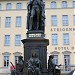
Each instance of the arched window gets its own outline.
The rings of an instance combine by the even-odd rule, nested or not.
[[[56,8],[56,3],[57,2],[53,1],[51,3],[51,8]]]

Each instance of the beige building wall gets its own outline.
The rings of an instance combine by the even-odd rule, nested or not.
[[[63,0],[44,0],[45,2],[45,13],[46,17],[45,26],[45,36],[46,34],[45,38],[49,39],[49,43],[48,50],[47,54],[48,56],[52,54],[54,55],[58,55],[58,64],[60,64],[64,65],[64,55],[70,55],[70,63],[71,65],[75,65],[75,32],[73,20],[73,15],[75,15],[75,9],[73,7],[73,0],[66,0],[65,1],[67,1],[67,7],[69,8],[61,8],[61,3]],[[0,72],[4,72],[5,71],[1,70],[5,68],[5,70],[8,69],[7,73],[8,71],[9,73],[9,69],[4,67],[3,64],[4,64],[4,60],[3,58],[4,54],[9,54],[9,63],[11,60],[14,65],[15,61],[15,53],[20,53],[20,55],[23,55],[23,45],[21,42],[21,46],[15,46],[15,35],[17,34],[21,34],[21,39],[25,39],[26,37],[27,28],[26,30],[27,11],[27,4],[28,0],[8,0],[10,1],[6,0],[1,0],[0,2],[2,5],[2,10],[0,10],[0,62],[1,60],[0,65],[1,68]],[[63,33],[69,33],[69,37],[70,43],[69,45],[63,45]],[[51,35],[55,33],[58,34],[58,45],[52,45]],[[10,35],[10,46],[4,46],[4,36],[6,35]],[[51,23],[51,15],[57,15],[57,26],[52,26]],[[62,15],[68,15],[68,24],[70,25],[66,26],[63,26],[62,21]],[[22,18],[22,23],[21,27],[16,27],[16,18],[17,16],[21,16]],[[11,17],[11,26],[8,28],[5,27],[5,17]],[[16,3],[20,3],[18,2],[22,3],[22,9],[20,10],[16,10]],[[53,1],[56,1],[56,5],[57,4],[55,9],[53,9],[50,7],[50,3]],[[11,10],[6,10],[6,4],[8,3],[12,3],[12,7]],[[11,63],[9,66],[10,68]],[[71,31],[70,29],[71,27]]]
[[[1,60],[0,65],[0,70],[1,68],[0,73],[3,73],[10,72],[10,68],[11,64],[8,65],[10,66],[7,68],[4,67],[4,56],[3,58],[4,54],[5,53],[9,53],[9,63],[10,63],[10,60],[14,65],[15,61],[15,53],[21,53],[19,54],[23,56],[23,50],[24,52],[23,47],[23,46],[22,42],[20,46],[15,46],[15,35],[20,34],[21,35],[21,39],[25,39],[26,37],[26,30],[27,32],[26,28],[26,24],[27,16],[26,17],[27,13],[26,7],[27,9],[26,4],[27,6],[27,1],[22,0],[24,1],[11,1],[13,0],[7,1],[8,0],[5,1],[0,1],[0,2],[2,5],[2,10],[0,12],[1,21],[0,28],[0,43],[1,41],[0,46],[0,58],[1,56],[0,62]],[[4,36],[6,35],[10,35],[10,46],[4,46]],[[21,27],[16,27],[16,18],[17,16],[21,16],[22,20],[22,22]],[[5,26],[5,18],[7,17],[11,17],[11,26],[7,28]],[[22,3],[22,10],[16,10],[16,4],[18,3]],[[11,3],[12,5],[12,9],[7,11],[6,9],[6,5],[7,3]]]

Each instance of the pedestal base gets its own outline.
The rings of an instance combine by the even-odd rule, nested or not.
[[[47,45],[49,44],[49,40],[47,39],[41,38],[37,39],[39,38],[31,39],[33,38],[29,38],[27,39],[23,39],[22,42],[24,45],[24,64],[25,74],[23,75],[27,75],[27,69],[26,64],[27,66],[27,60],[31,57],[33,53],[36,53],[38,58],[39,58],[42,63],[42,72],[41,70],[42,74],[43,75],[47,75]]]

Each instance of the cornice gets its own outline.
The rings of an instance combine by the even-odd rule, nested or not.
[[[58,54],[57,55],[61,53],[57,51],[54,51],[49,53],[54,55]]]
[[[5,52],[1,54],[5,55],[10,55],[12,53],[7,52]]]
[[[65,51],[61,53],[65,54],[71,54],[73,52],[67,51]]]

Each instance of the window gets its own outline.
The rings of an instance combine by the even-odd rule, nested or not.
[[[62,1],[62,8],[67,8],[67,1]]]
[[[22,3],[17,3],[16,9],[22,9]]]
[[[11,23],[11,17],[6,17],[5,26],[6,27],[10,27]]]
[[[20,46],[21,44],[21,35],[15,35],[15,44],[16,46]]]
[[[1,16],[0,18],[0,28],[1,26]]]
[[[18,63],[19,57],[20,56],[15,56],[15,64]]]
[[[16,19],[16,27],[21,27],[21,16],[17,16]]]
[[[20,56],[23,54],[19,52],[14,52],[16,53],[12,53],[14,54],[15,64],[15,66],[17,62],[18,64],[19,56]]]
[[[52,55],[55,57],[53,59],[55,64],[58,64],[58,55]]]
[[[56,34],[52,34],[52,45],[57,45],[58,43],[58,35]]]
[[[75,14],[73,17],[74,23],[74,27],[75,25]]]
[[[64,33],[63,35],[63,39],[64,45],[69,45],[69,33]]]
[[[63,15],[62,18],[63,26],[68,26],[68,15]]]
[[[0,3],[0,10],[2,10],[2,5]]]
[[[56,8],[56,3],[57,2],[53,1],[51,3],[51,8]]]
[[[6,8],[8,10],[10,10],[12,6],[11,7],[11,3],[7,3]]]
[[[9,56],[5,55],[7,56],[4,56],[4,67],[8,67],[9,65]]]
[[[74,34],[74,46],[75,44],[75,32]]]
[[[5,35],[5,46],[9,46],[10,44],[10,35]]]
[[[64,55],[64,59],[65,67],[65,71],[69,71],[71,69],[69,68],[70,62],[70,55]]]
[[[75,8],[75,1],[73,1],[73,8]]]
[[[57,26],[57,16],[56,15],[52,15],[51,18],[51,25],[53,26]]]

